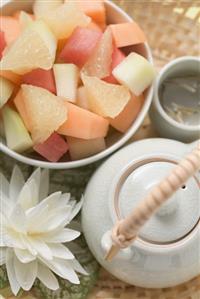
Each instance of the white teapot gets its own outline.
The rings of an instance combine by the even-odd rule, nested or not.
[[[200,177],[197,171],[200,167],[200,145],[198,141],[188,145],[172,140],[160,138],[143,140],[129,145],[115,154],[102,164],[92,177],[85,191],[85,200],[82,212],[82,226],[88,244],[94,255],[101,265],[116,277],[130,284],[142,287],[153,288],[162,288],[174,286],[185,282],[200,274]],[[182,167],[178,164],[182,158],[191,152],[195,147],[199,148],[183,162]],[[166,176],[171,173],[170,178],[167,183]],[[106,260],[105,255],[108,259],[116,255],[111,261]]]

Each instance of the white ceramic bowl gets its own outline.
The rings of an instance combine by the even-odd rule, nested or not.
[[[130,128],[125,134],[115,133],[110,135],[107,139],[107,149],[93,156],[80,160],[76,161],[64,162],[59,162],[55,163],[42,161],[33,158],[27,157],[23,154],[19,154],[9,149],[4,143],[4,141],[0,144],[0,148],[2,151],[18,161],[31,165],[44,168],[55,169],[65,169],[74,168],[86,165],[92,163],[105,157],[109,155],[118,149],[128,141],[134,134],[142,123],[149,109],[152,100],[153,92],[153,88],[152,86],[145,92],[145,101],[143,107],[140,112],[137,118],[133,124]],[[128,22],[132,21],[131,17],[116,5],[110,1],[105,1],[108,23],[117,23]],[[29,11],[31,6],[34,1],[28,0],[24,1],[16,0],[2,0],[1,3],[1,8],[2,14],[7,15],[11,14],[15,11],[21,9]],[[147,43],[143,44],[133,47],[135,51],[144,56],[152,63],[153,63],[150,49]]]

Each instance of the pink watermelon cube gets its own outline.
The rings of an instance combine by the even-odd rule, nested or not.
[[[38,144],[34,146],[34,150],[47,160],[51,162],[55,162],[59,161],[62,156],[68,151],[68,145],[60,135],[56,133],[54,133],[42,144]]]
[[[77,66],[81,68],[86,62],[87,61],[97,45],[97,44],[100,39],[102,35],[103,34],[99,31],[87,28],[85,28],[77,27],[74,31],[69,39],[68,39],[66,44],[59,56],[59,60],[63,61],[63,62],[76,64]]]
[[[2,58],[4,49],[5,49],[6,45],[5,36],[4,32],[0,31],[0,60]]]
[[[46,70],[40,69],[38,68],[26,74],[22,77],[22,81],[24,84],[28,84],[39,87],[43,88],[55,94],[56,94],[56,88],[54,74],[52,69],[50,70]]]
[[[126,57],[124,53],[119,49],[115,47],[115,48],[112,55],[111,73],[109,77],[104,78],[104,81],[108,82],[106,83],[117,84],[118,82],[112,74],[113,69],[121,63],[125,58]]]

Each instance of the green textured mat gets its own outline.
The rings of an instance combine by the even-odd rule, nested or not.
[[[54,292],[49,290],[45,287],[37,280],[34,287],[34,293],[38,298],[45,299],[85,299],[88,293],[95,283],[98,276],[99,266],[90,252],[87,246],[83,236],[82,236],[71,244],[71,248],[79,261],[89,273],[89,276],[80,275],[80,285],[73,285],[65,280],[58,278],[60,285],[60,289]],[[88,166],[76,169],[68,170],[50,170],[50,193],[60,190],[63,192],[70,192],[72,197],[78,201],[83,193],[87,183],[92,174],[99,164],[97,163]],[[9,180],[14,165],[18,164],[22,171],[25,177],[28,177],[32,172],[34,168],[21,163],[19,163],[0,152],[0,170]],[[8,282],[6,274],[5,267],[0,267],[0,295],[2,289],[8,286]],[[80,222],[80,217],[78,217],[78,221]]]

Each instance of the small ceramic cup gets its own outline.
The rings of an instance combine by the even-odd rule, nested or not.
[[[189,56],[185,56],[176,59],[167,64],[161,71],[157,78],[155,82],[154,91],[154,97],[152,105],[150,111],[150,117],[156,129],[161,136],[167,138],[176,139],[185,142],[191,142],[200,138],[200,124],[194,125],[189,125],[180,123],[176,121],[168,115],[164,109],[161,104],[159,93],[160,88],[162,84],[167,78],[171,77],[182,76],[190,74],[200,75],[200,58],[196,57]]]

